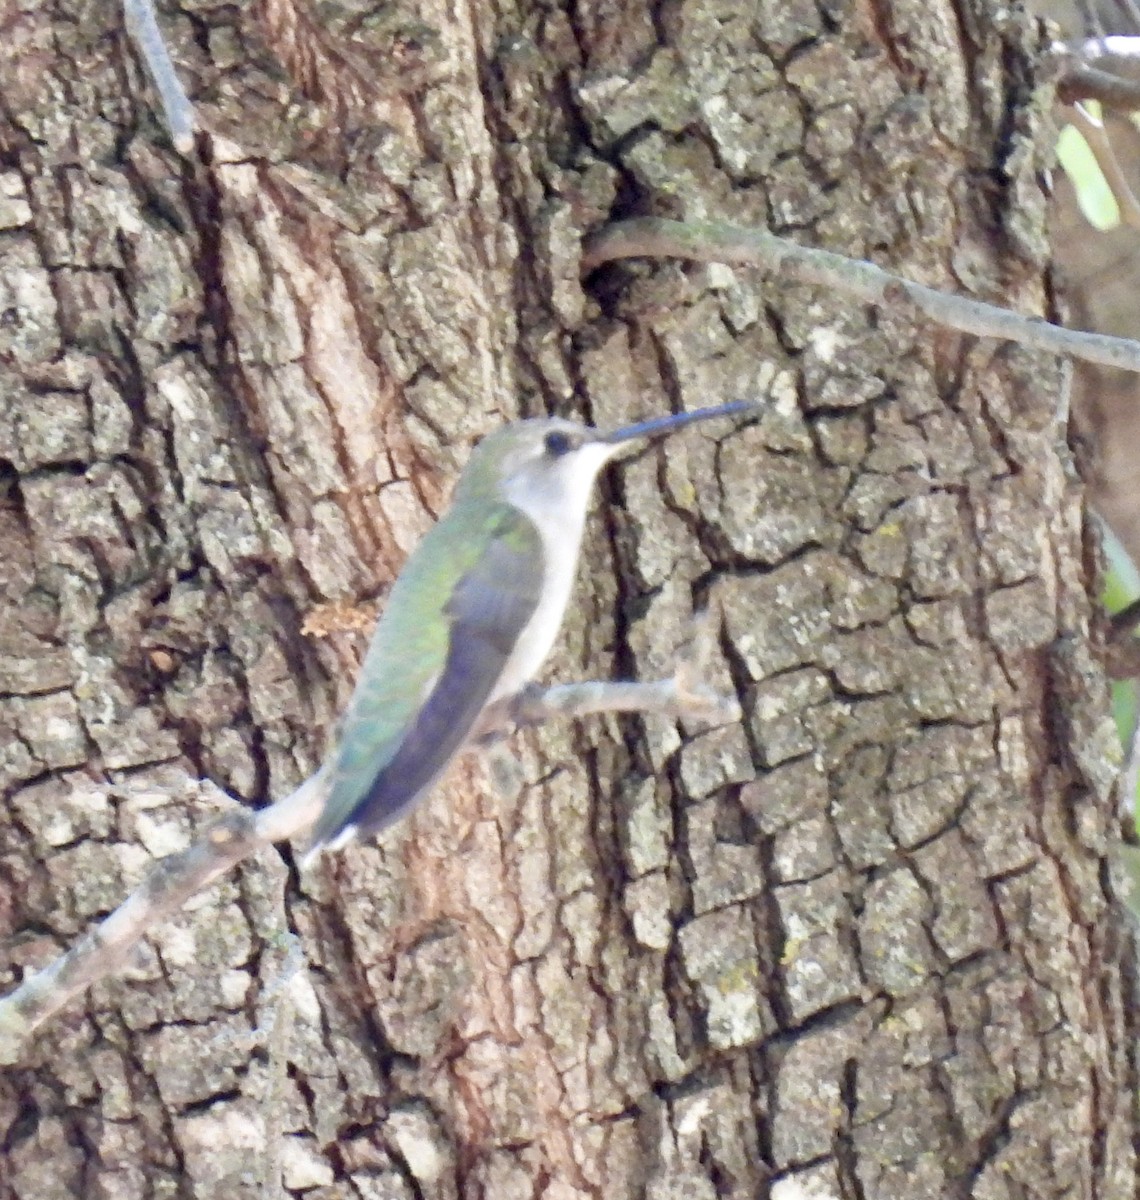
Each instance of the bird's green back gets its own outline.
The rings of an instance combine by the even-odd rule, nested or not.
[[[354,809],[396,754],[447,662],[453,621],[448,609],[461,582],[477,576],[493,540],[508,539],[524,558],[542,554],[537,534],[529,520],[512,506],[499,500],[455,506],[427,533],[405,565],[391,591],[360,672],[355,692],[341,723],[326,806],[314,832],[314,843],[351,821]],[[512,587],[511,580],[496,580],[493,585],[500,590]]]

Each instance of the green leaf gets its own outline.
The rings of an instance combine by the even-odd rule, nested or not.
[[[1075,127],[1068,125],[1060,133],[1057,145],[1057,155],[1059,163],[1072,182],[1080,209],[1087,221],[1098,231],[1113,229],[1120,224],[1120,213],[1116,201],[1086,140]]]

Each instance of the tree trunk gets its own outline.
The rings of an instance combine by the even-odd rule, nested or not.
[[[725,629],[710,682],[739,689],[745,721],[703,733],[628,718],[517,736],[489,763],[471,757],[411,820],[300,875],[288,848],[250,863],[162,928],[124,976],[100,985],[41,1034],[25,1064],[0,1078],[3,1195],[25,1200],[305,1195],[315,1200],[830,1197],[1127,1197],[1135,1188],[1138,1122],[1132,947],[1112,892],[1113,738],[1091,630],[1098,555],[1064,445],[1065,370],[1054,361],[724,267],[636,261],[578,277],[578,238],[610,219],[644,213],[763,226],[1032,314],[1052,311],[1040,181],[1051,143],[1033,81],[1043,34],[991,4],[676,1],[672,5],[303,7],[284,0],[163,11],[163,29],[206,131],[191,161],[173,154],[114,6],[89,0],[16,0],[4,11],[0,125],[0,596],[3,931],[11,978],[49,960],[217,810],[204,778],[251,805],[285,793],[316,766],[347,695],[373,612],[414,540],[440,511],[473,439],[509,418],[557,410],[600,425],[741,396],[771,401],[763,421],[732,435],[709,425],[611,472],[591,525],[580,587],[551,677],[657,675],[670,669],[698,604],[718,605]]]

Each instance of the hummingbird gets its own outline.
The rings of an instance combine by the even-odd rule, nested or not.
[[[518,694],[537,674],[555,642],[571,595],[593,483],[604,466],[626,449],[696,422],[757,409],[753,402],[739,401],[644,421],[608,433],[559,417],[515,421],[488,435],[474,450],[457,483],[450,508],[416,547],[396,579],[366,655],[333,752],[322,771],[326,780],[325,803],[314,825],[305,863],[323,848],[339,849],[353,839],[366,839],[401,818],[428,791],[478,730],[480,717],[489,706]]]

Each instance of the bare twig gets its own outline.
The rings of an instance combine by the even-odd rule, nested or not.
[[[714,649],[719,614],[711,608],[694,614],[692,642],[678,663],[672,678],[648,682],[592,682],[544,687],[532,685],[510,701],[509,718],[514,725],[537,725],[551,719],[566,718],[575,719],[605,713],[649,713],[713,725],[730,723],[742,719],[737,697],[717,693],[702,681]]]
[[[736,699],[717,694],[707,687],[694,685],[680,677],[650,682],[591,682],[554,686],[546,689],[526,690],[516,699],[512,712],[520,725],[540,724],[554,718],[578,719],[585,716],[606,713],[649,713],[676,718],[685,718],[716,724],[739,720],[741,713]]]
[[[1069,330],[1039,318],[1023,316],[1006,309],[946,293],[893,275],[868,262],[817,249],[804,247],[763,231],[713,223],[681,222],[656,218],[637,218],[608,224],[583,242],[582,272],[613,260],[636,257],[672,257],[756,267],[795,282],[827,286],[874,304],[896,309],[908,306],[934,323],[970,334],[1010,341],[1054,354],[1063,354],[1132,372],[1140,372],[1140,342],[1106,335]]]
[[[1129,79],[1108,71],[1074,62],[1064,70],[1056,84],[1057,97],[1063,104],[1074,104],[1081,101],[1094,100],[1111,110],[1126,113],[1140,110],[1140,81]]]
[[[1099,12],[1092,0],[1075,0],[1075,6],[1081,19],[1083,29],[1093,34],[1095,39],[1103,40],[1105,35],[1105,28]]]
[[[15,1062],[23,1045],[37,1027],[81,993],[119,968],[146,933],[161,921],[179,911],[188,900],[256,851],[306,829],[317,817],[325,780],[319,771],[287,797],[259,813],[236,807],[211,824],[201,838],[186,850],[160,860],[140,886],[116,910],[88,932],[56,961],[23,981],[16,990],[0,1000],[0,1063]]]
[[[126,29],[142,55],[159,96],[167,124],[174,146],[180,153],[187,154],[192,150],[195,121],[194,108],[179,80],[159,27],[151,0],[122,0]]]
[[[187,901],[247,857],[272,844],[302,834],[315,820],[325,797],[326,779],[323,768],[287,797],[258,813],[236,808],[212,824],[201,839],[186,850],[160,861],[140,886],[111,914],[53,963],[23,981],[12,993],[0,999],[0,1064],[16,1062],[35,1030],[82,992],[120,967],[140,940],[160,922],[177,912]],[[735,701],[715,696],[693,678],[698,663],[692,658],[680,665],[674,678],[650,683],[588,683],[555,687],[528,695],[513,715],[529,722],[597,713],[641,711],[702,720],[728,721],[740,717]],[[510,709],[499,712],[500,721],[507,719]]]
[[[1134,0],[1115,0],[1115,4],[1125,25],[1130,25],[1131,28],[1140,30],[1140,9]]]
[[[1140,203],[1132,189],[1115,154],[1112,143],[1103,123],[1092,115],[1082,104],[1072,104],[1068,111],[1070,121],[1085,139],[1117,204],[1123,223],[1134,229],[1140,229]]]
[[[1112,65],[1115,61],[1126,67],[1135,67],[1137,59],[1140,59],[1140,37],[1123,35],[1093,37],[1068,44],[1061,44],[1056,48],[1066,50],[1087,62],[1097,61],[1105,65]]]

